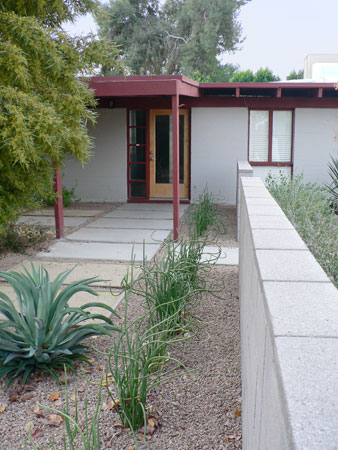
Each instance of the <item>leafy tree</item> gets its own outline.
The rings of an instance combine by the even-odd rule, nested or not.
[[[199,70],[195,71],[192,75],[187,74],[190,78],[194,80],[202,83],[223,82],[229,82],[234,75],[238,67],[231,64],[227,64],[223,65],[219,64],[213,73],[208,75],[203,75]]]
[[[292,80],[303,79],[304,77],[304,69],[303,71],[302,69],[297,72],[298,71],[294,70],[287,76],[287,80]]]
[[[266,68],[265,69],[261,68],[255,73],[254,80],[254,82],[267,82],[280,81],[280,79],[278,76],[274,75],[272,71],[270,69]]]
[[[266,68],[265,69],[261,68],[254,74],[251,70],[242,71],[235,73],[231,80],[231,82],[268,82],[279,81],[280,79],[278,76],[274,75],[272,71],[270,69]]]
[[[231,80],[231,82],[236,82],[240,83],[245,82],[253,82],[254,80],[254,75],[252,71],[250,70],[245,70],[247,71],[242,71],[235,73]]]
[[[240,41],[241,29],[237,17],[240,7],[246,4],[249,0],[180,0],[166,0],[163,4],[157,0],[110,0],[109,4],[102,5],[95,17],[99,27],[99,37],[114,39],[121,49],[121,57],[129,69],[131,74],[154,75],[183,73],[191,76],[197,71],[204,77],[210,76],[212,80],[226,73],[222,68],[217,58],[222,53],[235,50],[237,45]]]
[[[71,38],[62,32],[61,25],[62,21],[84,12],[94,5],[94,1],[88,0],[31,0],[27,1],[5,0],[0,7],[0,202],[0,233],[4,233],[8,224],[16,219],[22,208],[35,206],[39,197],[52,196],[53,164],[60,166],[66,155],[71,155],[83,163],[89,159],[90,139],[87,134],[86,123],[95,120],[95,114],[92,109],[95,105],[93,93],[87,86],[86,82],[78,77],[79,73],[91,74],[101,64],[116,60],[118,50],[110,44],[99,42],[90,36],[83,38]]]

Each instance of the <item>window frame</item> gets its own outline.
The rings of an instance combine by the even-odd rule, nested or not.
[[[284,167],[291,167],[291,174],[292,172],[293,165],[294,145],[294,120],[295,118],[294,109],[290,108],[275,108],[257,107],[253,107],[248,109],[248,148],[247,157],[250,165],[255,166],[261,166]],[[290,162],[280,162],[272,161],[272,155],[273,133],[273,111],[289,111],[292,113],[291,126],[291,147]],[[251,111],[269,111],[269,119],[268,142],[268,161],[250,161],[250,131]]]

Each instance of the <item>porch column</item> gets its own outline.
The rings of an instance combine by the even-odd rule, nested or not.
[[[54,205],[55,224],[56,230],[56,239],[60,239],[64,237],[64,218],[63,207],[62,184],[62,174],[61,170],[54,165],[54,191],[56,194]]]
[[[172,138],[173,160],[173,218],[174,240],[176,241],[178,238],[178,231],[180,223],[180,213],[179,209],[180,205],[180,189],[179,183],[180,179],[179,174],[179,95],[177,94],[172,96]]]

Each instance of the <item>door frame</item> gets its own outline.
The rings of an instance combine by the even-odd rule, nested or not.
[[[148,156],[149,172],[149,197],[151,200],[164,199],[172,200],[172,195],[169,194],[172,189],[172,183],[155,184],[156,169],[155,160],[151,160],[151,156],[155,158],[156,156],[156,144],[155,140],[156,126],[156,116],[161,115],[172,115],[172,109],[151,109],[149,112],[149,152]],[[190,117],[189,110],[185,109],[181,109],[178,114],[184,117],[184,175],[184,183],[180,185],[180,197],[183,199],[190,199],[190,142]],[[159,192],[155,195],[151,196],[151,191],[155,189],[156,185]]]
[[[150,115],[151,111],[168,111],[171,115],[173,111],[169,108],[153,108],[151,109],[147,108],[133,107],[129,106],[126,111],[126,116],[127,149],[127,203],[172,203],[174,199],[170,198],[165,199],[159,198],[150,198],[150,144],[151,124]],[[132,198],[130,195],[130,172],[129,149],[129,116],[131,110],[142,110],[146,111],[146,188],[146,198]],[[185,204],[190,204],[191,196],[191,108],[181,108],[179,113],[183,112],[186,116],[188,121],[187,125],[188,137],[187,141],[189,161],[188,168],[187,167],[188,175],[187,179],[188,185],[188,197],[180,199],[180,203]]]

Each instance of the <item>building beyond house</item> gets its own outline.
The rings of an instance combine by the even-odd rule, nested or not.
[[[183,76],[156,76],[150,77],[93,77],[90,84],[98,100],[98,122],[90,132],[94,139],[93,159],[83,169],[77,162],[68,161],[65,168],[64,183],[70,188],[77,182],[76,192],[83,201],[130,202],[166,201],[172,200],[173,165],[172,138],[172,98],[179,96],[179,135],[180,193],[181,199],[187,201],[194,200],[205,186],[222,201],[234,205],[236,197],[236,164],[238,160],[248,160],[254,168],[254,175],[264,177],[270,172],[303,173],[306,180],[322,183],[328,182],[327,165],[331,155],[337,155],[338,117],[338,93],[334,83],[300,82],[252,83],[198,83]]]

